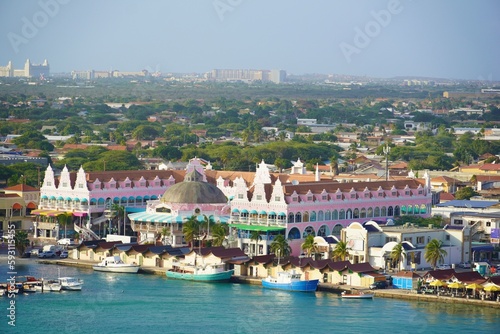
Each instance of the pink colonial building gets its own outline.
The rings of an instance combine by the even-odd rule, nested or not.
[[[339,235],[342,228],[346,227],[353,221],[363,222],[373,220],[384,224],[401,215],[418,215],[426,217],[430,216],[432,200],[429,175],[425,175],[423,180],[409,178],[405,180],[343,183],[332,180],[321,180],[317,172],[314,180],[302,182],[290,179],[291,175],[271,174],[265,163],[261,162],[256,171],[253,182],[246,182],[244,178],[237,177],[230,183],[219,177],[217,184],[231,200],[231,215],[230,224],[234,229],[229,239],[236,242],[247,253],[258,255],[267,254],[274,235],[284,233],[292,248],[293,256],[301,253],[300,246],[308,235],[320,236]],[[254,230],[262,231],[261,240],[250,240],[250,232]]]
[[[326,237],[331,235],[340,236],[340,231],[354,221],[361,222],[372,220],[383,224],[401,215],[411,215],[430,216],[432,201],[430,179],[426,173],[423,179],[409,178],[404,180],[342,183],[329,179],[321,179],[318,171],[314,174],[308,174],[300,160],[295,163],[290,174],[272,173],[263,160],[257,167],[256,172],[222,171],[212,170],[209,165],[204,168],[199,159],[193,158],[184,170],[152,170],[130,171],[86,172],[81,168],[78,172],[70,172],[65,168],[57,179],[51,167],[47,168],[43,185],[40,192],[41,198],[38,209],[31,212],[38,215],[37,222],[44,222],[46,228],[59,228],[52,217],[66,213],[71,214],[89,237],[98,237],[88,232],[93,224],[99,224],[107,220],[106,209],[113,204],[121,204],[132,219],[136,232],[141,232],[141,239],[148,236],[148,230],[160,231],[165,227],[181,232],[184,218],[198,213],[188,197],[160,200],[166,191],[173,186],[184,181],[186,174],[195,170],[199,175],[195,178],[216,186],[229,201],[215,200],[216,207],[201,207],[200,212],[220,217],[230,215],[219,220],[231,227],[227,246],[242,248],[247,254],[256,255],[269,254],[269,247],[275,235],[282,234],[288,239],[294,255],[301,254],[300,246],[308,235]],[[161,210],[170,211],[170,216],[175,216],[175,220],[155,217]],[[250,240],[251,231],[259,231],[261,238]],[[145,215],[131,215],[142,211]],[[146,211],[148,205],[152,211]]]

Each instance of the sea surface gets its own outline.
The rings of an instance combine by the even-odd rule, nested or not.
[[[298,293],[263,289],[260,285],[185,282],[155,275],[99,273],[86,269],[37,263],[36,259],[19,259],[16,263],[17,274],[48,278],[60,276],[74,276],[84,280],[83,291],[54,292],[19,295],[15,298],[15,327],[9,325],[9,304],[11,300],[5,296],[0,297],[0,333],[34,333],[39,334],[88,333],[308,333],[494,333],[500,333],[500,310],[466,305],[422,302],[377,298],[370,300],[342,300],[338,295],[326,292]],[[0,259],[0,281],[6,282],[8,269],[5,257]]]

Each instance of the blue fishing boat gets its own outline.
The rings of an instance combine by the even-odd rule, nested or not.
[[[192,266],[181,266],[183,267],[176,266],[171,269],[166,271],[166,276],[169,278],[205,282],[228,282],[234,273],[233,269],[229,270],[225,270],[225,264],[212,264]]]
[[[278,276],[275,278],[269,276],[262,280],[262,286],[265,288],[284,290],[290,291],[311,292],[316,291],[319,283],[319,279],[307,280],[301,280],[301,274],[294,273],[296,272],[294,271],[290,272],[278,272]]]

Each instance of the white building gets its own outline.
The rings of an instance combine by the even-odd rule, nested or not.
[[[425,261],[425,247],[433,238],[442,242],[442,247],[447,253],[444,259],[445,264],[454,264],[471,260],[471,251],[470,230],[468,226],[461,227],[447,226],[443,228],[427,228],[408,225],[399,226],[379,224],[373,220],[362,224],[354,222],[342,230],[341,239],[346,242],[349,250],[349,260],[353,263],[369,262],[374,267],[384,269],[390,269],[396,266],[398,270],[418,270],[431,267],[429,263]],[[394,247],[401,242],[405,251],[404,260],[397,264],[393,264],[390,255]]]

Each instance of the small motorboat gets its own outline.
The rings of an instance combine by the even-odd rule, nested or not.
[[[137,273],[140,267],[140,266],[134,263],[132,264],[124,263],[119,256],[112,256],[110,257],[106,257],[100,264],[93,265],[93,270],[98,271],[104,272],[121,273]]]
[[[372,293],[367,293],[363,291],[357,290],[352,290],[350,291],[344,291],[341,293],[341,297],[345,299],[373,299],[374,294]]]

